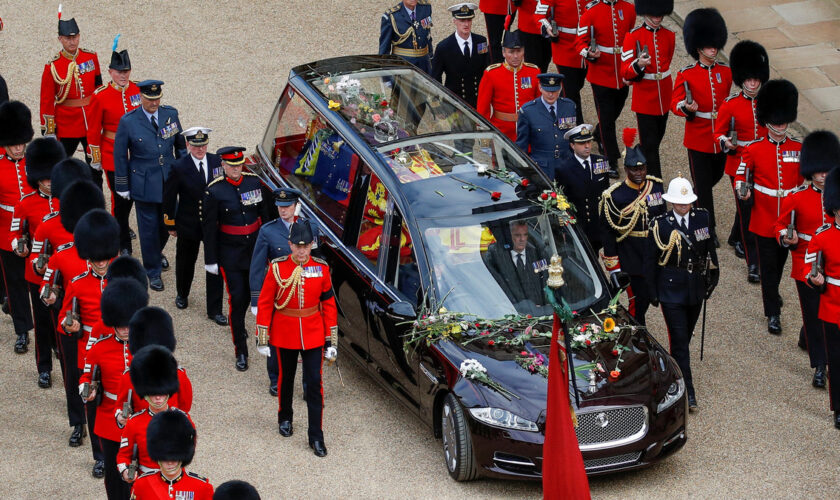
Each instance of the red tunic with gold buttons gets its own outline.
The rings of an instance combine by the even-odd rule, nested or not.
[[[170,499],[179,500],[185,499],[194,500],[212,500],[214,491],[213,487],[206,478],[182,469],[181,475],[173,480],[166,479],[159,471],[148,473],[138,477],[132,487],[131,500],[166,500]]]
[[[107,284],[107,280],[95,273],[91,268],[71,279],[65,289],[64,300],[58,317],[59,323],[57,329],[60,335],[71,335],[65,332],[61,324],[65,319],[74,297],[78,299],[80,320],[82,334],[78,341],[78,351],[77,361],[79,369],[83,369],[85,357],[89,349],[97,339],[90,335],[94,325],[101,321],[100,301],[102,292]]]
[[[675,33],[663,27],[653,28],[644,23],[628,33],[624,40],[622,56],[623,66],[623,78],[631,82],[633,88],[631,109],[636,113],[659,116],[668,114],[673,90],[673,83],[670,67],[675,47]],[[639,56],[636,52],[637,41],[643,51],[646,46],[651,60],[650,64],[643,69],[635,64]]]
[[[592,36],[591,29],[595,31],[595,40],[601,53],[595,61],[587,61],[588,69],[586,78],[590,83],[613,89],[619,89],[625,86],[622,80],[622,64],[621,55],[625,37],[635,24],[636,16],[633,4],[624,0],[602,0],[588,4],[588,10],[581,15],[579,22],[579,27],[575,47],[577,53],[583,56],[590,46]]]
[[[94,93],[89,110],[87,135],[89,147],[87,153],[96,161],[94,152],[98,149],[101,156],[101,165],[105,171],[114,171],[113,149],[117,128],[120,120],[124,114],[137,108],[140,104],[140,96],[139,89],[134,82],[129,82],[123,89],[113,82],[98,88]]]
[[[190,380],[183,367],[179,367],[177,372],[179,383],[179,390],[169,398],[168,402],[169,406],[178,408],[188,413],[191,409],[193,398],[193,388]],[[128,391],[132,390],[131,407],[133,412],[137,412],[148,408],[148,402],[144,399],[139,397],[134,389],[130,376],[130,374],[127,370],[122,376],[118,386],[117,399],[115,410],[121,412],[123,405],[128,399]]]
[[[516,128],[517,114],[522,105],[540,96],[538,77],[539,69],[535,65],[525,62],[518,68],[514,68],[506,63],[493,64],[487,67],[479,85],[477,105],[477,111],[486,118],[512,141],[516,141]]]
[[[544,15],[535,13],[537,5],[537,0],[522,0],[522,1],[518,8],[518,15],[517,26],[520,31],[531,34],[541,34],[541,25],[540,20],[546,16]]]
[[[767,135],[767,129],[758,123],[755,112],[755,99],[746,95],[742,92],[727,98],[720,108],[715,125],[714,136],[723,150],[722,141],[728,137],[733,117],[737,136],[736,153],[727,155],[725,169],[726,175],[734,177],[741,162],[741,157],[746,146]]]
[[[329,267],[323,260],[311,256],[301,267],[300,271],[295,270],[300,266],[287,255],[273,260],[266,275],[258,301],[257,324],[258,330],[268,328],[270,345],[280,348],[304,350],[322,347],[330,338],[332,329],[337,327],[337,314]],[[277,281],[287,280],[296,272],[300,272],[300,280],[297,286],[292,285],[283,290]],[[282,309],[275,308],[286,303]]]
[[[74,56],[62,50],[44,66],[41,82],[40,107],[40,118],[41,128],[48,134],[54,134],[59,138],[84,138],[87,134],[89,106],[94,92],[102,83],[101,72],[98,58],[95,52],[79,48]]]
[[[584,59],[576,48],[576,42],[580,17],[586,9],[587,0],[543,0],[543,4],[554,8],[554,20],[557,26],[557,36],[556,41],[552,41],[552,61],[558,66],[581,68],[585,66]]]
[[[58,199],[44,194],[39,190],[25,196],[15,208],[13,215],[9,236],[11,245],[15,246],[16,240],[23,236],[22,229],[22,220],[28,221],[30,241],[30,254],[26,257],[25,278],[29,283],[40,284],[43,278],[35,272],[34,264],[43,249],[44,241],[37,238],[38,230],[42,223],[58,217],[59,204]]]
[[[720,108],[729,94],[732,83],[731,70],[728,65],[719,62],[707,67],[698,61],[681,69],[677,75],[671,100],[671,110],[676,116],[686,117],[686,113],[681,109],[686,97],[685,82],[687,82],[693,99],[699,106],[692,119],[686,119],[683,144],[687,148],[698,152],[715,153],[721,152],[721,146],[715,138],[714,132],[716,127]]]
[[[741,164],[735,178],[736,188],[745,180],[745,172],[748,167],[752,173],[753,183],[752,195],[754,199],[751,215],[749,230],[759,236],[776,239],[774,228],[781,212],[782,200],[803,183],[804,179],[799,171],[799,157],[802,143],[786,137],[780,144],[766,137],[748,146],[744,150]]]
[[[118,387],[123,374],[129,367],[131,356],[128,349],[128,342],[121,340],[112,333],[99,338],[87,353],[82,374],[79,380],[80,384],[91,382],[93,366],[98,366],[101,374],[101,382],[98,390],[101,396],[101,402],[97,408],[94,431],[97,436],[119,443],[122,432],[113,416],[115,411]],[[103,325],[100,320],[99,325]]]
[[[775,224],[774,231],[777,241],[782,245],[782,240],[787,234],[787,229],[790,224],[791,213],[794,213],[794,224],[799,240],[798,244],[791,249],[792,261],[791,278],[805,282],[807,275],[810,271],[811,265],[805,263],[806,250],[817,229],[830,220],[823,209],[822,198],[822,191],[811,184],[802,186],[783,199],[780,215]]]
[[[138,443],[138,453],[139,463],[142,472],[147,472],[157,470],[160,466],[148,456],[147,446],[146,431],[151,420],[155,414],[148,408],[136,412],[128,418],[125,426],[122,430],[120,440],[120,446],[116,460],[117,468],[121,474],[130,464],[132,460],[132,453],[134,444]],[[195,428],[195,426],[188,414],[179,408],[169,406],[169,409],[179,411],[185,414]]]
[[[833,221],[820,227],[808,245],[805,257],[805,261],[808,266],[808,274],[811,265],[816,259],[818,252],[822,252],[824,264],[824,275],[826,279],[825,292],[820,295],[819,314],[819,320],[840,325],[840,227]]]
[[[33,188],[26,182],[25,159],[15,160],[6,154],[4,150],[0,149],[0,249],[12,251],[10,232],[14,209],[26,195],[34,192]]]

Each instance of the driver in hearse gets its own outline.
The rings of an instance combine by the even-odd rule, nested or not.
[[[511,244],[501,244],[497,242],[489,246],[486,257],[486,265],[505,293],[520,313],[540,315],[546,301],[543,290],[547,281],[548,261],[541,249],[534,245],[529,243],[529,226],[526,220],[513,220],[509,226]]]

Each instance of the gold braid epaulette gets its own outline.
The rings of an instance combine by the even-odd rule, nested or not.
[[[62,78],[59,77],[54,62],[50,62],[51,75],[55,83],[59,87],[59,91],[55,98],[55,104],[60,104],[64,102],[68,96],[71,88],[71,84],[78,75],[78,67],[75,60],[71,60],[68,65],[66,77]]]
[[[677,264],[679,265],[681,258],[681,238],[677,230],[672,229],[667,244],[663,243],[660,237],[658,224],[660,219],[656,218],[650,230],[653,235],[655,243],[660,251],[665,253],[664,257],[660,258],[658,262],[660,266],[664,266],[669,261],[675,246],[677,247]]]
[[[275,307],[278,311],[286,308],[296,290],[299,297],[302,295],[301,280],[303,268],[300,264],[296,266],[289,278],[283,279],[280,275],[279,266],[274,262],[271,267],[275,279],[279,288],[274,301]],[[283,294],[288,290],[285,300],[281,304],[278,304]]]
[[[604,217],[611,228],[618,233],[616,242],[620,242],[627,238],[636,226],[640,216],[647,213],[647,203],[645,199],[653,188],[653,182],[646,182],[645,186],[640,192],[635,200],[622,209],[618,209],[612,201],[612,192],[619,187],[621,183],[614,184],[604,192],[599,203],[599,211],[603,211]],[[622,221],[629,219],[626,224],[622,225]],[[646,225],[646,220],[641,221]],[[613,217],[617,217],[617,222]]]

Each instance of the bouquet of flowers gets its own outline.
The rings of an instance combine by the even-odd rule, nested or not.
[[[544,355],[538,352],[534,354],[523,349],[515,359],[518,364],[533,374],[539,374],[547,378],[548,374],[548,361]]]
[[[496,391],[509,400],[513,397],[520,399],[517,395],[509,391],[490,378],[485,367],[480,362],[475,359],[465,359],[461,364],[459,370],[462,376],[467,379],[486,385]]]

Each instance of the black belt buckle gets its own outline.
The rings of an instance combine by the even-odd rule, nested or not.
[[[694,264],[692,261],[688,261],[686,268],[688,272],[689,273],[693,273],[694,268]]]

